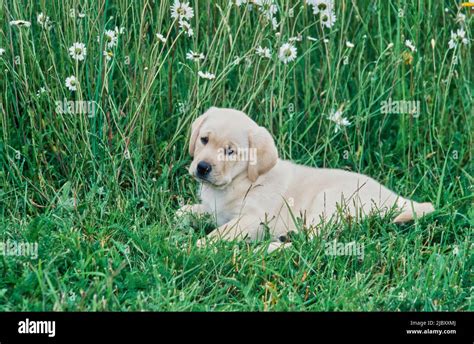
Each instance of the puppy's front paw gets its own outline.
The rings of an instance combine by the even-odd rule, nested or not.
[[[200,239],[196,242],[196,246],[199,248],[204,248],[206,246],[207,242],[206,243],[206,238],[202,238]]]
[[[218,248],[216,246],[212,246],[210,245],[212,241],[207,237],[203,237],[196,242],[196,245],[198,249],[202,249],[206,248],[215,254],[219,253],[218,252]],[[208,252],[210,251],[205,251]]]
[[[271,242],[267,250],[267,254],[270,254],[278,250],[282,250],[292,246],[291,242]]]
[[[180,218],[189,214],[193,213],[193,206],[195,205],[184,205],[176,211],[175,216],[176,218]]]
[[[196,223],[196,217],[194,213],[193,212],[193,205],[184,205],[175,212],[175,215],[173,219],[177,229],[182,230],[190,230],[195,227]]]

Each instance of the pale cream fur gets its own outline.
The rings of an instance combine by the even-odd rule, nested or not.
[[[236,110],[213,107],[196,119],[192,126],[189,151],[194,158],[188,171],[201,182],[200,194],[201,204],[183,206],[177,214],[182,215],[189,211],[200,214],[209,213],[215,216],[218,227],[205,238],[198,241],[199,246],[206,244],[209,240],[217,238],[225,240],[243,239],[258,240],[263,237],[265,225],[269,230],[274,241],[269,248],[269,252],[287,244],[278,239],[286,236],[289,232],[298,230],[294,218],[304,218],[305,228],[312,228],[316,234],[321,223],[328,221],[338,221],[343,217],[351,216],[355,221],[372,213],[383,214],[394,207],[401,212],[393,222],[405,222],[434,211],[432,203],[418,203],[399,196],[370,177],[360,174],[337,169],[313,168],[295,164],[289,161],[279,159],[275,143],[267,130],[259,126],[244,113]],[[256,148],[256,160],[251,162],[247,161],[222,161],[222,149],[227,147],[238,149]],[[212,170],[206,181],[198,178],[196,172],[197,163],[204,161],[212,165]],[[207,138],[208,142],[204,144],[201,138]]]

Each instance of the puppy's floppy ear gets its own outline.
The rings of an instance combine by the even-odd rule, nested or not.
[[[194,155],[195,147],[199,132],[202,125],[207,118],[208,117],[208,113],[207,112],[200,116],[192,123],[191,134],[189,145],[189,154],[190,154],[192,158]]]
[[[278,159],[278,153],[273,138],[266,128],[262,127],[258,127],[249,131],[249,149],[256,149],[256,162],[253,163],[249,162],[248,169],[248,178],[254,183],[260,175],[264,174],[274,167]]]

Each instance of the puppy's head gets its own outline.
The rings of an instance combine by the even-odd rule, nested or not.
[[[209,184],[217,188],[224,188],[231,184],[236,177],[245,173],[252,182],[256,181],[259,176],[269,171],[277,163],[278,153],[271,135],[265,128],[258,126],[255,122],[242,112],[236,110],[212,107],[202,115],[196,119],[192,125],[189,147],[189,153],[194,158],[188,171],[198,180]]]

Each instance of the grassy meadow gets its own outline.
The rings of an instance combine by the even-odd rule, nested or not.
[[[326,18],[317,1],[208,1],[190,0],[184,12],[174,9],[172,0],[0,0],[0,242],[4,248],[0,260],[0,311],[201,311],[400,311],[473,310],[473,290],[473,84],[472,13],[455,1],[427,0],[334,0],[333,17]],[[189,132],[192,121],[211,106],[241,109],[273,134],[281,157],[307,166],[341,168],[370,175],[403,196],[435,204],[436,212],[406,225],[393,225],[390,218],[369,217],[361,222],[327,226],[319,237],[309,241],[303,232],[293,238],[293,248],[266,255],[266,242],[253,244],[220,242],[200,250],[194,243],[213,226],[212,219],[201,219],[196,228],[174,217],[180,205],[197,202],[197,184],[187,171]],[[364,245],[364,256],[327,255],[326,244],[334,241]],[[37,254],[15,254],[15,248],[36,243]],[[387,107],[388,101],[415,103],[415,108]]]

